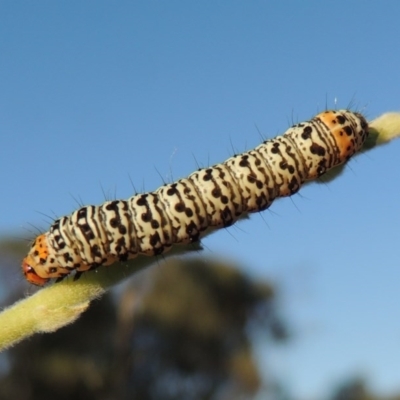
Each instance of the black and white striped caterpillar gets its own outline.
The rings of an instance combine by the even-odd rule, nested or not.
[[[99,206],[85,206],[55,221],[47,232],[37,237],[22,264],[24,275],[31,284],[42,285],[52,278],[61,279],[76,270],[77,278],[81,272],[133,258],[140,254],[151,256],[161,254],[169,250],[173,244],[196,242],[207,228],[226,227],[236,222],[243,213],[258,212],[267,209],[275,198],[295,194],[304,182],[320,176],[330,169],[345,162],[355,153],[360,150],[368,134],[368,124],[361,114],[345,110],[322,112],[310,121],[294,125],[281,136],[264,142],[253,150],[233,156],[221,164],[198,170],[186,178],[170,184],[165,184],[155,191],[136,195],[127,200],[108,201]]]

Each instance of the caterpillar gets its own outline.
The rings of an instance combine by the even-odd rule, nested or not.
[[[108,201],[98,206],[85,206],[55,221],[47,232],[36,237],[21,266],[26,280],[35,285],[43,285],[53,278],[60,280],[76,270],[76,279],[83,272],[105,265],[134,258],[139,254],[153,256],[165,253],[175,244],[197,242],[207,228],[227,227],[235,223],[243,213],[259,212],[267,209],[276,198],[291,195],[297,192],[305,181],[317,178],[332,168],[347,161],[353,154],[360,150],[368,134],[368,123],[362,115],[348,110],[324,111],[309,121],[297,124],[290,128],[282,135],[264,142],[254,149],[231,157],[224,162],[207,168],[199,169],[186,178],[162,186],[154,192],[137,194],[127,200]]]

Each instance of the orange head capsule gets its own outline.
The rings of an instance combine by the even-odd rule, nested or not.
[[[43,286],[50,279],[43,278],[38,275],[30,264],[28,260],[29,260],[29,256],[23,260],[22,265],[22,269],[25,277],[28,282],[35,285],[39,286]]]
[[[44,234],[37,237],[33,243],[30,250],[28,254],[24,259],[22,263],[22,269],[25,277],[30,283],[41,286],[45,284],[49,279],[51,277],[47,277],[45,271],[46,271],[43,267],[44,262],[48,259],[49,253],[46,238]]]

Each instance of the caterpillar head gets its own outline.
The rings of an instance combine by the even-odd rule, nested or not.
[[[55,259],[49,256],[49,250],[45,234],[41,234],[35,239],[27,256],[23,259],[22,268],[24,275],[27,281],[35,285],[42,286],[52,278],[57,277],[61,277],[57,267],[49,265],[51,260]]]
[[[22,265],[22,269],[25,277],[28,282],[35,285],[39,286],[43,286],[44,284],[48,282],[49,279],[43,278],[38,275],[35,270],[33,266],[29,256],[28,256],[23,260]]]

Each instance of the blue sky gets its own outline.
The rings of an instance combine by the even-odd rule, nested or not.
[[[99,204],[107,197],[125,198],[133,194],[131,179],[137,190],[154,190],[163,182],[185,176],[198,167],[222,161],[234,153],[252,148],[260,142],[259,130],[264,137],[272,137],[327,107],[343,108],[351,104],[372,119],[386,111],[400,110],[400,35],[398,25],[399,1],[285,1],[279,2],[201,1],[72,1],[0,2],[0,176],[2,184],[0,234],[15,233],[29,237],[30,224],[46,229],[49,222],[41,213],[54,217],[72,212],[78,203]],[[260,360],[267,373],[279,375],[298,399],[316,399],[345,377],[359,373],[369,379],[374,389],[387,393],[400,389],[400,268],[398,239],[400,231],[399,181],[396,164],[400,153],[400,142],[394,142],[352,160],[343,176],[328,185],[311,184],[291,199],[278,200],[269,211],[206,239],[207,253],[225,256],[245,265],[251,275],[272,280],[279,285],[280,307],[291,323],[294,335],[292,342]]]

